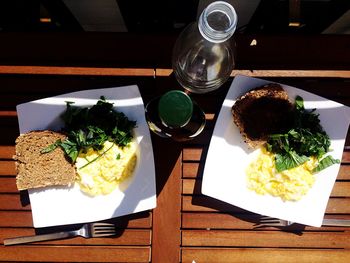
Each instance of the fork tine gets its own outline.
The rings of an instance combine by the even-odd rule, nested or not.
[[[115,235],[116,233],[115,225],[114,224],[106,223],[95,223],[91,225],[91,232],[94,237],[98,237],[109,236]]]
[[[115,225],[110,223],[94,223],[93,226],[95,228],[103,229],[106,228],[115,228]]]
[[[266,216],[264,216],[260,218],[259,222],[262,223],[280,223],[280,220],[279,219]]]
[[[285,222],[281,220],[276,218],[272,218],[267,216],[262,216],[259,221],[259,224],[269,226],[286,226]]]
[[[282,226],[284,227],[289,226],[293,224],[293,222],[276,218],[272,218],[267,216],[262,216],[260,219],[259,223],[262,225],[267,226]]]

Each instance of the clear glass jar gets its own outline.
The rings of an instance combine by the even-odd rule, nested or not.
[[[220,1],[212,3],[205,8],[201,14],[198,22],[190,24],[180,35],[176,42],[173,50],[172,63],[173,70],[176,78],[182,87],[193,93],[205,93],[219,88],[229,77],[235,65],[234,58],[233,41],[229,41],[235,31],[237,23],[237,16],[233,7],[226,2]]]

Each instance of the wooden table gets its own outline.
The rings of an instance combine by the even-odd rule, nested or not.
[[[350,106],[350,75],[349,54],[329,56],[319,60],[317,66],[307,58],[315,57],[324,47],[308,55],[312,48],[304,48],[305,56],[299,68],[294,68],[298,62],[290,53],[280,53],[280,63],[274,57],[266,62],[267,67],[250,53],[249,45],[251,38],[243,37],[237,40],[242,53],[238,58],[238,70],[234,71],[230,80],[219,90],[207,95],[192,95],[206,113],[207,125],[203,133],[194,140],[184,143],[178,143],[152,135],[156,169],[157,191],[157,209],[110,220],[118,225],[118,236],[111,238],[84,239],[78,238],[9,247],[0,246],[0,262],[167,262],[350,262],[350,228],[338,227],[324,227],[318,228],[296,225],[286,230],[275,228],[256,228],[257,215],[202,195],[200,191],[201,181],[206,155],[217,116],[226,93],[235,74],[244,74],[280,82],[298,87]],[[25,34],[24,39],[17,35],[0,35],[0,40],[8,51],[0,54],[0,157],[0,243],[4,238],[51,231],[52,229],[33,229],[31,212],[26,193],[18,193],[15,184],[15,167],[12,158],[14,151],[14,141],[18,134],[17,114],[14,108],[18,103],[78,90],[122,86],[132,84],[138,84],[145,103],[155,96],[179,87],[169,69],[169,48],[157,51],[159,38],[150,38],[154,42],[147,42],[143,51],[128,52],[131,66],[127,66],[127,56],[120,51],[122,47],[127,47],[130,39],[117,43],[118,38],[107,35],[103,39],[112,41],[105,47],[106,53],[91,47],[95,44],[102,49],[101,35],[63,36],[72,42],[73,50],[66,51],[67,61],[60,55],[65,54],[66,42],[60,48],[54,35],[41,49],[37,44],[46,39],[42,35],[29,37]],[[326,210],[326,217],[350,218],[350,139],[348,135],[339,174]],[[277,52],[270,48],[255,50],[256,55]],[[19,39],[27,41],[24,50],[17,49]],[[341,50],[349,43],[349,39],[335,45]],[[170,46],[174,38],[164,37],[162,42]],[[109,57],[113,44],[120,48]],[[270,38],[262,38],[263,42],[274,43]],[[291,64],[287,67],[283,59],[289,59]],[[316,43],[315,39],[309,39],[306,43]],[[254,65],[254,70],[247,66],[248,62]],[[322,43],[332,42],[327,37]],[[79,51],[83,43],[87,45]],[[303,40],[295,39],[298,44]],[[139,57],[143,52],[148,54]],[[330,66],[324,65],[333,62]]]

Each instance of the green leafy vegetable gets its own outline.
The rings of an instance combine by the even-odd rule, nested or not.
[[[312,172],[315,173],[325,169],[334,164],[340,163],[340,160],[336,159],[335,160],[332,156],[328,155],[321,160],[320,161],[317,167],[314,168]]]
[[[60,139],[58,140],[54,143],[45,148],[40,151],[42,153],[47,153],[51,152],[55,149],[62,143]]]
[[[75,162],[79,152],[87,152],[88,148],[93,148],[95,150],[102,150],[104,142],[108,141],[112,142],[122,147],[126,146],[133,138],[133,130],[136,126],[136,121],[132,121],[127,118],[124,113],[115,110],[112,103],[107,102],[105,98],[102,96],[95,105],[89,108],[85,107],[73,107],[74,102],[67,102],[67,107],[65,113],[61,116],[65,123],[65,126],[63,130],[67,135],[67,139],[63,141],[59,141],[44,149],[42,152],[49,152],[60,146],[71,160],[73,162]]]
[[[309,159],[307,156],[303,155],[302,156],[298,155],[295,151],[289,151],[285,153],[287,154],[276,154],[275,157],[275,166],[277,170],[277,171],[281,171],[286,170],[291,168],[296,167],[300,165],[309,160]]]
[[[270,135],[265,148],[269,151],[275,153],[276,168],[278,172],[296,167],[304,163],[309,160],[309,157],[314,156],[318,159],[320,159],[329,151],[330,143],[329,137],[320,124],[319,115],[315,113],[315,109],[309,110],[305,110],[303,99],[298,95],[295,100],[295,107],[291,114],[293,116],[285,116],[291,120],[289,131],[286,133]],[[328,166],[334,163],[335,159],[332,163],[328,158],[324,162],[320,162],[319,169],[327,164]]]

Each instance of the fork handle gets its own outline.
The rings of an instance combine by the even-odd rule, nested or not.
[[[5,246],[12,245],[28,243],[36,242],[41,241],[53,240],[62,239],[70,237],[74,235],[70,232],[56,232],[58,233],[53,233],[47,234],[37,235],[20,237],[4,239],[4,244]]]

